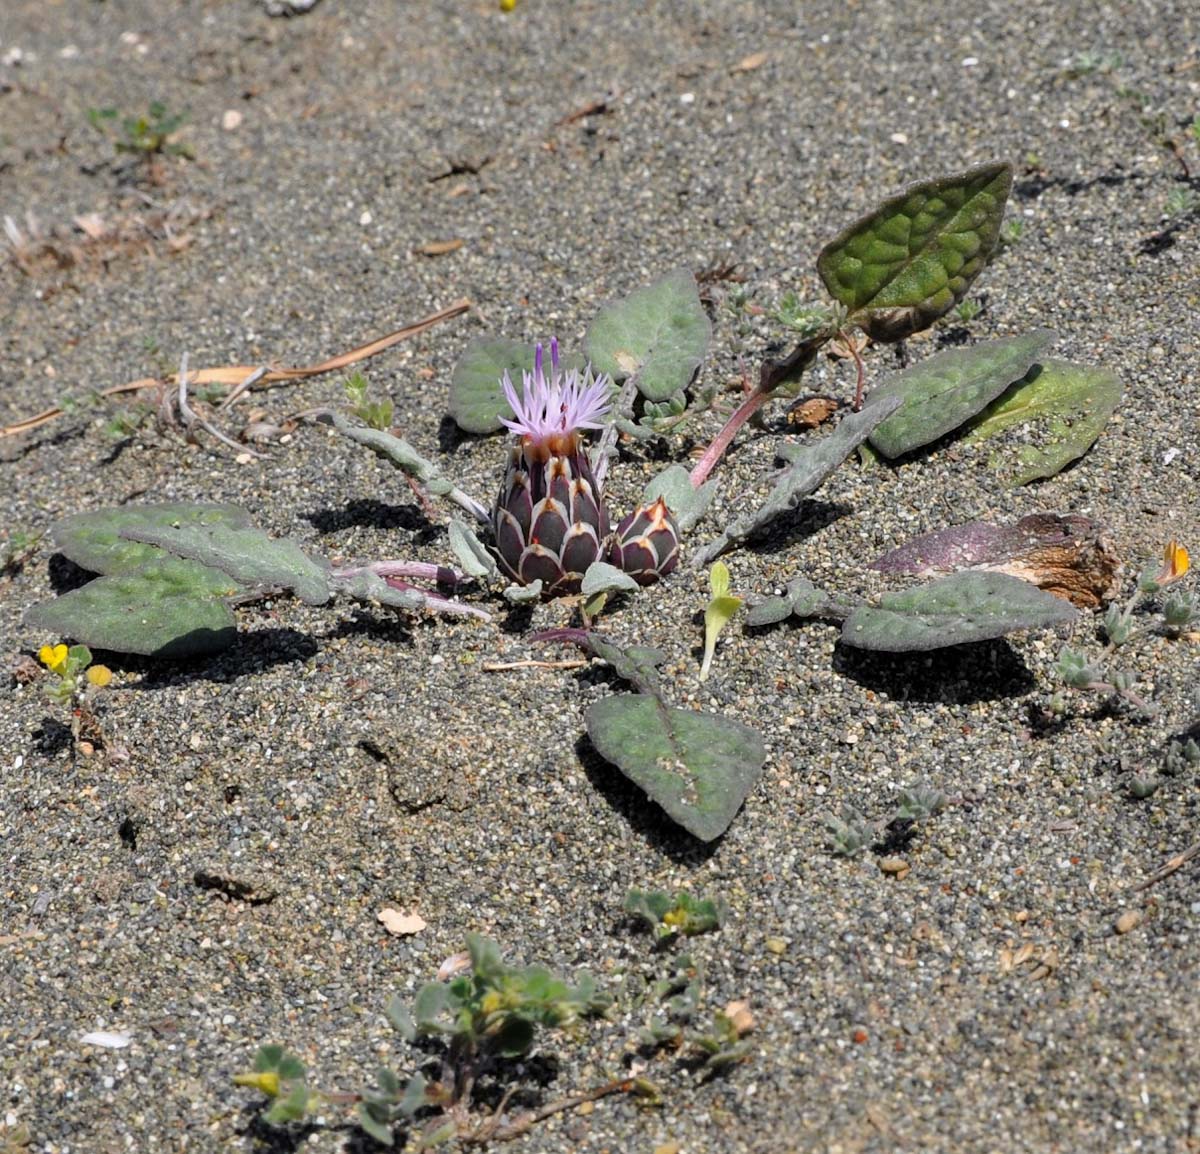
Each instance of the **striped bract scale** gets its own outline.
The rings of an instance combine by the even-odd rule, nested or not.
[[[541,579],[545,596],[578,593],[584,571],[601,556],[603,544],[609,533],[608,515],[578,435],[566,434],[541,445],[517,444],[509,449],[509,459],[493,515],[493,526],[498,556],[505,572],[523,586]]]
[[[679,561],[679,527],[661,496],[649,505],[644,505],[624,517],[618,525],[608,552],[607,562],[622,570],[643,586],[653,584],[673,570]]]

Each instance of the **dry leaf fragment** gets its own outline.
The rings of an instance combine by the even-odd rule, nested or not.
[[[815,429],[830,418],[839,408],[838,402],[829,397],[809,397],[794,404],[787,412],[788,423],[803,429]]]
[[[758,68],[769,59],[769,54],[765,51],[760,51],[743,57],[732,69],[736,73],[742,73],[752,71]]]
[[[462,248],[465,242],[461,237],[447,240],[430,242],[418,247],[417,251],[423,255],[430,257],[434,257],[448,254]]]
[[[439,981],[447,981],[456,974],[470,968],[471,964],[469,952],[463,951],[451,956],[444,960],[439,969],[436,976]]]
[[[427,928],[427,924],[417,913],[407,914],[393,908],[387,907],[378,912],[377,918],[389,933],[400,936],[407,936],[419,933]]]
[[[97,240],[105,236],[108,231],[108,227],[99,213],[92,212],[75,216],[72,221],[75,226],[92,240]]]

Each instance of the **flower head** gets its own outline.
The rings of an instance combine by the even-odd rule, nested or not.
[[[577,431],[583,429],[600,429],[610,406],[610,380],[603,374],[593,379],[589,369],[582,374],[576,369],[563,371],[560,365],[557,341],[552,339],[550,347],[551,367],[549,377],[545,374],[543,345],[537,344],[534,372],[523,372],[523,389],[519,397],[507,370],[500,382],[515,419],[501,418],[503,424],[522,439],[523,447],[528,454],[540,458],[572,452],[578,445]]]

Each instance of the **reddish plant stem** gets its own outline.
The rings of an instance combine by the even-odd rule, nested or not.
[[[764,388],[761,382],[746,397],[709,446],[692,471],[689,478],[693,489],[701,486],[734,439],[740,428],[771,398],[772,390]]]
[[[856,391],[852,411],[858,413],[861,409],[864,401],[865,381],[865,366],[857,347],[853,335],[842,331],[838,336],[853,359],[856,367]]]

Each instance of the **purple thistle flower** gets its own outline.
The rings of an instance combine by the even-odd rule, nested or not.
[[[531,447],[540,446],[553,439],[569,437],[580,429],[600,429],[610,408],[611,382],[606,374],[591,379],[590,368],[581,375],[576,368],[563,372],[560,366],[557,341],[551,340],[551,377],[545,376],[543,346],[536,345],[534,373],[523,372],[523,389],[520,398],[506,369],[501,382],[505,396],[515,416],[514,420],[501,418],[503,424]]]
[[[605,374],[593,380],[589,371],[561,370],[556,340],[551,342],[550,375],[546,375],[542,345],[537,346],[533,373],[523,372],[523,390],[519,397],[507,371],[501,383],[515,419],[502,421],[520,440],[509,448],[508,462],[492,518],[497,553],[505,571],[522,585],[541,579],[547,596],[578,592],[585,569],[600,557],[609,532],[608,516],[579,431],[600,428],[610,407],[610,382]]]

